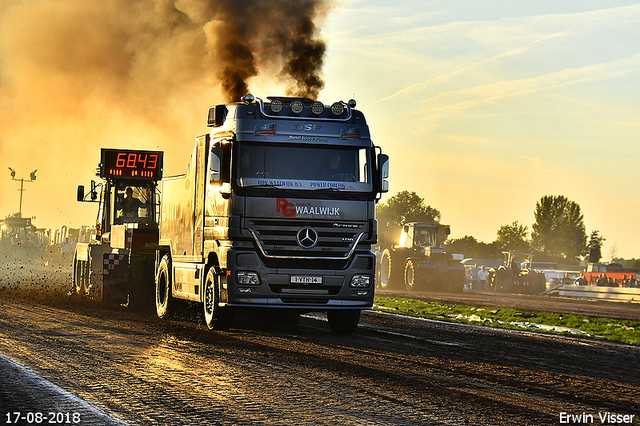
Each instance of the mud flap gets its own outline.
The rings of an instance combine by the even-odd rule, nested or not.
[[[128,254],[103,253],[103,281],[102,302],[108,304],[117,304],[119,305],[128,303],[128,281],[129,259]]]

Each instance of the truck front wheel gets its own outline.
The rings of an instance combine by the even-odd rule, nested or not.
[[[359,323],[361,312],[360,310],[352,310],[331,310],[327,311],[327,318],[331,331],[335,334],[345,335],[354,333],[357,329]]]
[[[206,325],[209,329],[222,330],[226,330],[231,327],[233,316],[229,308],[219,307],[220,289],[220,281],[219,277],[215,272],[215,268],[211,267],[208,271],[205,282],[204,291],[204,317]]]
[[[156,291],[155,293],[156,311],[159,318],[168,319],[174,315],[174,302],[172,294],[171,283],[170,263],[169,256],[165,255],[162,259],[158,268],[156,279]]]

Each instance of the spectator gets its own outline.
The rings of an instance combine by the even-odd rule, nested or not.
[[[470,271],[471,277],[470,282],[471,288],[469,289],[476,291],[478,290],[479,281],[478,280],[478,276],[479,270],[477,262],[471,269]]]
[[[485,268],[484,264],[478,272],[478,278],[479,286],[478,291],[487,291],[487,283],[488,273],[486,270],[486,266]]]

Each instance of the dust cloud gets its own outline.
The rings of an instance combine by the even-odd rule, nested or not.
[[[100,147],[124,147],[165,150],[165,175],[183,173],[195,137],[207,131],[204,122],[208,106],[227,101],[236,101],[250,90],[250,84],[255,77],[270,79],[288,95],[316,98],[323,87],[322,70],[325,46],[318,26],[334,6],[331,0],[278,0],[266,1],[214,0],[0,0],[0,217],[18,211],[20,183],[11,179],[8,167],[15,169],[17,179],[28,179],[31,171],[38,169],[36,181],[24,185],[23,216],[35,216],[35,226],[53,228],[63,225],[90,225],[95,219],[96,206],[75,201],[75,187],[95,179]]]

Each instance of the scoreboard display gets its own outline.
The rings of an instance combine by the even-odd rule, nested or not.
[[[160,180],[162,177],[163,159],[163,151],[150,151],[119,149],[101,149],[100,177],[107,178],[122,178],[152,180]]]

